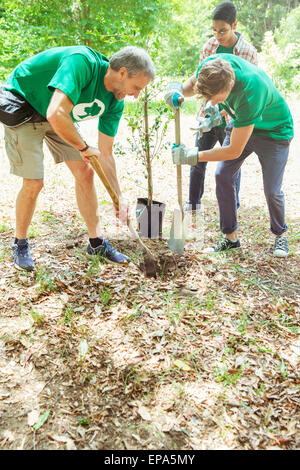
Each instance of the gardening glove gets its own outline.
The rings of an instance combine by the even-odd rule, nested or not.
[[[219,109],[217,105],[215,106],[211,105],[209,101],[208,103],[204,109],[204,113],[209,116],[207,117],[197,117],[198,123],[198,127],[190,129],[195,130],[200,133],[199,134],[199,138],[201,138],[204,132],[208,132],[209,131],[214,127],[219,126],[222,122],[222,117],[220,113]]]
[[[216,116],[220,113],[218,105],[212,105],[210,100],[206,104],[206,106],[204,108],[204,113],[207,115],[212,116]]]
[[[195,166],[198,162],[198,147],[188,148],[183,144],[179,146],[175,145],[172,146],[172,159],[174,164],[178,165],[187,164],[193,166]]]
[[[204,132],[207,132],[211,130],[212,128],[220,125],[222,121],[221,115],[220,114],[220,118],[217,116],[210,116],[206,118],[200,118],[199,121],[198,129],[197,129],[199,133],[199,138],[201,138]]]
[[[174,112],[175,111],[177,107],[181,107],[183,104],[184,100],[183,91],[183,87],[181,83],[179,82],[171,82],[165,95],[164,98],[166,102],[171,108]]]

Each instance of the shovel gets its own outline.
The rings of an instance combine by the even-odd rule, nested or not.
[[[178,207],[174,209],[172,224],[170,233],[170,237],[168,241],[168,246],[174,253],[181,254],[183,253],[186,238],[185,233],[184,214],[182,200],[182,172],[181,165],[176,165],[177,177],[177,185],[178,203]],[[175,141],[176,145],[180,145],[180,110],[177,106],[175,114]]]
[[[144,251],[144,262],[146,275],[150,277],[156,277],[156,263],[153,255],[147,246],[143,242],[135,229],[132,224],[129,218],[127,224],[130,231],[134,237],[143,249]],[[93,168],[99,177],[103,184],[107,190],[115,206],[115,207],[119,208],[119,199],[116,193],[109,182],[103,170],[97,157],[93,155],[89,158]]]

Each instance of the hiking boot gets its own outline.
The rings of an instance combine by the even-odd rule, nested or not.
[[[103,239],[102,244],[95,248],[92,247],[90,243],[88,243],[87,248],[87,253],[90,255],[95,255],[99,254],[103,257],[114,263],[123,264],[127,264],[130,262],[130,258],[123,254],[119,252],[114,248],[110,245],[109,241],[105,239]]]
[[[274,250],[273,252],[274,256],[279,257],[285,257],[289,255],[288,241],[286,237],[282,236],[279,236],[275,238]]]
[[[14,266],[18,269],[23,269],[28,271],[32,271],[35,268],[33,260],[31,255],[30,250],[29,244],[27,239],[19,239],[17,242],[12,245],[13,254],[14,258]]]
[[[238,240],[234,242],[225,237],[223,237],[214,247],[210,247],[204,250],[206,253],[210,253],[225,252],[235,248],[239,248],[240,246],[240,241]]]

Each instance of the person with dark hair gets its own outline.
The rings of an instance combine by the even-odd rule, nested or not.
[[[230,25],[234,25],[236,21],[237,17],[237,10],[235,5],[231,2],[222,2],[221,4],[217,5],[213,12],[212,20],[221,20],[225,22]]]
[[[13,250],[15,267],[29,271],[35,268],[27,237],[27,232],[33,216],[37,199],[43,185],[44,172],[43,163],[43,141],[47,145],[56,163],[65,162],[75,178],[75,189],[78,208],[87,226],[89,239],[86,252],[91,255],[100,254],[109,260],[121,264],[130,262],[129,258],[112,247],[109,242],[100,236],[97,197],[93,180],[94,172],[89,163],[89,157],[96,155],[111,185],[122,202],[122,195],[117,178],[115,162],[113,156],[113,143],[124,108],[124,98],[128,95],[137,98],[140,92],[154,78],[155,72],[151,58],[145,50],[131,46],[126,47],[113,55],[110,61],[102,54],[86,46],[54,47],[24,61],[18,65],[8,78],[0,91],[0,122],[4,123],[6,150],[10,163],[11,173],[23,178],[23,184],[16,201],[16,232]],[[83,139],[78,130],[76,122],[98,117],[98,148],[89,146]],[[116,215],[124,224],[128,220],[128,206],[124,203],[121,210],[115,207]]]
[[[216,54],[205,59],[200,65],[195,76],[195,83],[189,82],[190,88],[185,88],[186,95],[191,96],[195,94],[211,101],[212,106],[222,103],[223,107],[233,119],[233,128],[232,133],[227,135],[221,148],[205,150],[201,150],[197,147],[187,149],[184,145],[172,147],[172,156],[174,164],[189,164],[193,166],[200,162],[219,161],[216,173],[216,192],[219,206],[220,220],[220,228],[225,236],[214,247],[210,247],[204,251],[216,253],[240,247],[237,231],[238,226],[237,217],[235,182],[240,168],[245,159],[253,152],[257,153],[262,169],[264,189],[269,211],[271,232],[275,235],[274,256],[285,257],[289,254],[288,241],[285,234],[288,228],[285,222],[285,208],[284,195],[281,188],[291,140],[294,134],[292,117],[288,105],[266,73],[243,59],[230,54]]]
[[[214,36],[210,38],[204,46],[200,55],[200,63],[206,58],[212,55],[220,53],[230,53],[241,57],[257,66],[257,56],[256,49],[247,42],[240,33],[236,31],[237,24],[236,9],[235,5],[231,2],[223,2],[214,9],[212,17],[212,23]],[[196,137],[196,141],[195,145],[201,150],[205,150],[213,148],[218,141],[222,146],[226,133],[225,129],[226,125],[227,113],[222,112],[223,120],[201,133],[201,125],[203,118],[208,116],[204,107],[199,111],[197,119],[200,123],[200,127]],[[200,162],[191,168],[190,172],[189,193],[189,199],[184,206],[185,210],[195,210],[201,207],[201,200],[204,190],[204,184],[207,162]],[[237,208],[239,205],[240,171],[237,177],[236,184]],[[186,84],[177,83],[177,92],[188,96],[182,92],[186,89]],[[172,98],[173,94],[169,92],[169,99],[166,94],[166,99],[169,105],[173,108]],[[232,126],[228,122],[227,132],[231,131]]]

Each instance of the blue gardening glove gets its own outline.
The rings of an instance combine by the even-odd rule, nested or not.
[[[198,159],[198,147],[190,148],[188,148],[183,144],[179,146],[173,145],[171,150],[172,152],[172,159],[174,164],[178,165],[187,164],[193,166],[197,165]]]
[[[179,82],[171,82],[165,95],[164,98],[166,102],[172,109],[175,112],[176,108],[182,106],[182,105],[184,101],[183,91],[183,87],[181,83]]]

